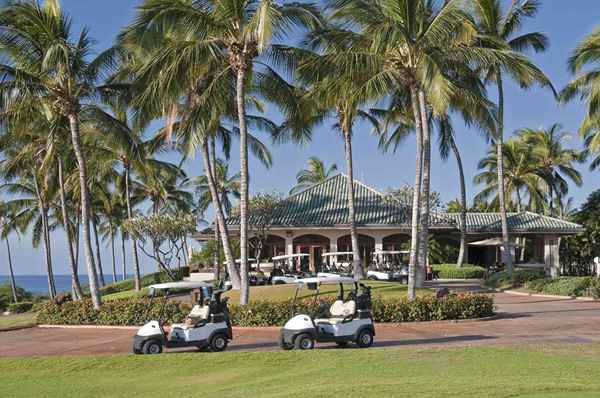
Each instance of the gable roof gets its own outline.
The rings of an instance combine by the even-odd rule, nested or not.
[[[327,227],[349,225],[347,199],[347,176],[341,172],[325,180],[285,199],[274,213],[273,226],[298,227]],[[357,226],[396,226],[402,228],[410,228],[411,211],[410,207],[386,196],[385,194],[370,187],[354,179],[355,218]],[[446,227],[456,228],[456,223],[454,219],[443,214],[431,211],[431,228]],[[229,225],[239,225],[239,218],[233,217],[227,220]],[[255,224],[251,216],[248,224]]]

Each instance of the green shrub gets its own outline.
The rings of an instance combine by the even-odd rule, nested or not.
[[[554,279],[546,278],[533,280],[525,283],[524,286],[526,289],[545,294],[567,296],[584,296],[588,294],[588,290],[592,285],[596,278],[590,277],[562,277]]]
[[[7,309],[9,304],[13,301],[13,297],[12,290],[10,284],[0,284],[0,311],[3,311]],[[31,301],[33,296],[31,292],[17,286],[16,290],[18,301]]]
[[[515,269],[513,272],[512,277],[509,278],[508,271],[501,271],[493,274],[488,277],[485,283],[488,286],[495,288],[514,288],[523,286],[524,283],[543,278],[545,275],[543,270],[539,269]]]
[[[415,300],[383,298],[373,298],[373,317],[376,322],[403,322],[477,318],[490,316],[494,313],[492,297],[483,295],[452,295],[439,299],[432,296],[417,297]],[[162,300],[154,300],[149,309],[149,299],[124,299],[104,303],[100,310],[94,310],[90,301],[68,302],[61,305],[49,303],[41,307],[36,320],[41,324],[84,324],[107,325],[142,325],[146,320],[159,317]],[[230,312],[233,325],[249,327],[260,326],[281,326],[289,319],[292,312],[291,301],[255,301],[245,306],[231,305]],[[328,307],[335,298],[323,298],[314,308],[312,300],[308,299],[299,301],[295,308],[295,313],[317,314]],[[181,322],[190,310],[187,305],[168,302],[165,311],[166,323]]]
[[[159,317],[163,304],[163,300],[153,300],[151,303],[149,298],[141,299],[117,300],[103,303],[99,310],[94,310],[91,300],[71,301],[60,305],[50,302],[40,307],[37,318],[38,323],[43,324],[74,325],[108,325],[123,326],[144,324],[149,319],[155,319]],[[167,323],[181,322],[191,308],[185,304],[170,301],[165,305],[163,316]]]
[[[31,310],[33,306],[33,302],[20,302],[16,303],[10,303],[7,308],[10,313],[14,314],[18,314],[27,312]]]
[[[106,295],[130,290],[134,289],[134,279],[128,279],[106,285],[99,289],[102,295]],[[163,271],[149,274],[143,276],[140,281],[143,288],[144,287],[158,283],[170,282],[171,281],[167,274]],[[184,277],[189,276],[189,267],[182,267],[179,269],[173,269],[176,281],[181,281]]]
[[[468,264],[465,264],[461,267],[457,267],[456,264],[437,264],[432,266],[433,270],[439,272],[439,278],[444,279],[483,279],[485,272],[485,268]]]

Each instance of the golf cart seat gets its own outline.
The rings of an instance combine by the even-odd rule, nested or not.
[[[188,329],[192,329],[199,326],[203,326],[209,319],[210,313],[210,307],[207,305],[202,306],[198,305],[194,305],[194,306],[188,315],[185,319],[184,323],[178,324],[173,324],[172,328]]]
[[[334,325],[341,323],[345,320],[349,318],[353,317],[356,311],[356,303],[353,299],[346,302],[344,302],[341,300],[336,300],[331,306],[329,310],[331,316],[329,318],[317,319],[316,318],[315,323],[322,323]]]

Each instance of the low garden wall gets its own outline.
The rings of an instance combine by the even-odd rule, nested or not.
[[[374,298],[372,309],[374,322],[403,322],[472,319],[487,317],[494,315],[493,299],[489,296],[469,294],[451,294],[442,298],[431,296],[418,297],[411,302],[406,299]],[[99,311],[94,309],[90,300],[70,301],[61,304],[49,303],[40,307],[37,317],[38,324],[69,325],[101,325],[124,326],[140,325],[151,319],[156,319],[159,315],[162,303],[159,299],[150,304],[148,299],[128,299],[105,302]],[[263,326],[281,326],[289,319],[291,311],[291,301],[255,301],[246,306],[230,305],[230,311],[233,325],[246,327]],[[175,302],[167,302],[164,314],[167,323],[181,322],[190,310],[189,305]],[[297,303],[296,312],[313,313],[312,300],[304,300]],[[333,299],[325,298],[319,303],[322,310],[328,308]]]

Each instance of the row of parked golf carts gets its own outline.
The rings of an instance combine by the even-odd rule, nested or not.
[[[322,255],[323,262],[320,267],[320,271],[316,273],[312,273],[302,269],[299,264],[310,255],[306,254],[296,254],[276,256],[272,258],[273,262],[273,268],[267,281],[272,284],[286,284],[295,283],[299,279],[313,276],[322,277],[341,276],[352,277],[352,252],[330,252]],[[407,283],[408,279],[408,267],[406,257],[409,253],[408,251],[379,251],[373,253],[373,259],[372,264],[367,271],[367,278],[371,280],[390,281],[398,281]]]
[[[293,303],[290,310],[290,318],[280,330],[279,346],[283,349],[313,349],[316,342],[334,342],[341,347],[353,342],[360,348],[370,347],[374,341],[375,331],[371,310],[371,297],[370,288],[351,277],[336,275],[295,279],[296,288]],[[233,337],[231,322],[227,303],[228,298],[221,295],[228,289],[218,289],[208,282],[174,282],[151,285],[149,311],[154,300],[162,300],[161,310],[158,318],[150,320],[139,329],[134,337],[133,352],[137,354],[160,354],[164,348],[196,347],[200,350],[207,350],[216,352],[225,350]],[[173,294],[180,294],[185,290],[197,291],[197,302],[183,322],[172,324],[168,331],[165,327],[165,310],[167,302],[172,298]],[[322,308],[319,299],[319,287],[325,285],[339,285],[339,293],[334,303],[327,309]],[[310,314],[296,313],[296,302],[304,287],[314,291],[312,308]]]

